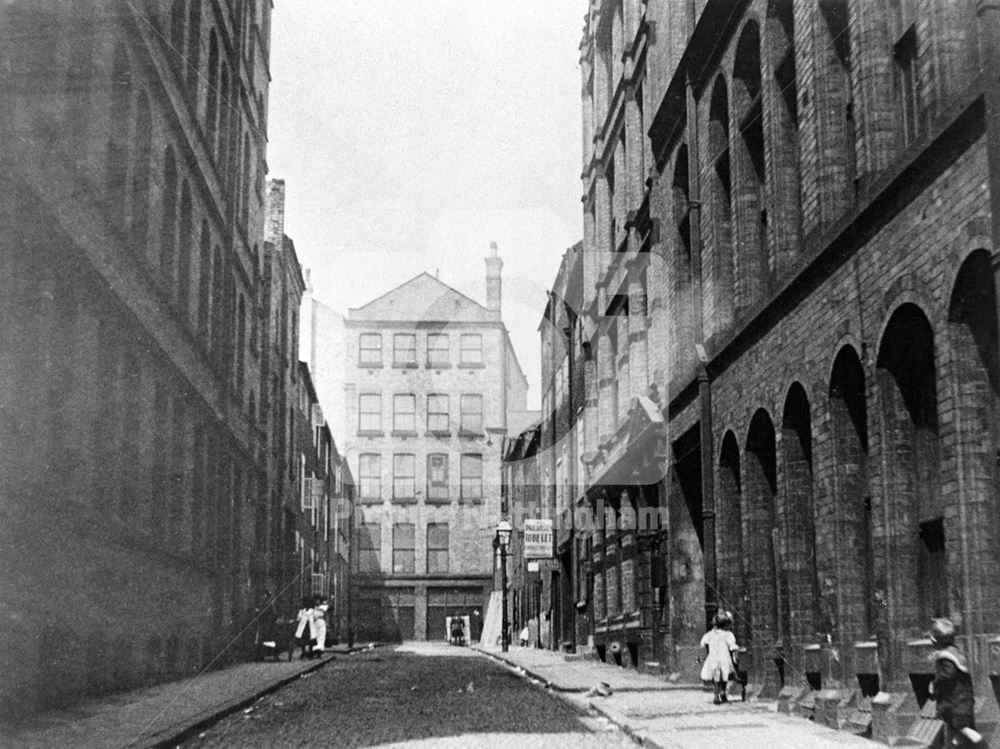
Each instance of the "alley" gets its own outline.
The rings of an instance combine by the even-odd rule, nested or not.
[[[188,742],[184,747],[388,746],[481,747],[632,747],[633,742],[603,719],[584,716],[571,705],[533,685],[490,660],[467,649],[429,643],[416,643],[392,649],[384,648],[339,659],[257,702],[249,712],[237,712]]]

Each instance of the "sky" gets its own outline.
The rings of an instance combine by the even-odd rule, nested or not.
[[[284,0],[273,10],[268,137],[269,176],[286,180],[285,233],[294,240],[300,263],[309,270],[316,298],[345,314],[426,270],[480,302],[485,303],[485,261],[491,240],[497,242],[503,262],[503,317],[530,383],[528,407],[539,407],[539,322],[563,252],[582,236],[581,182],[582,152],[579,52],[587,0]]]

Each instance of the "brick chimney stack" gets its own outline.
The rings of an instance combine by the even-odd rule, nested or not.
[[[491,255],[485,259],[487,270],[486,278],[487,290],[487,308],[497,320],[501,319],[502,299],[502,284],[501,273],[503,262],[498,256],[498,249],[497,244],[494,240],[490,245]]]

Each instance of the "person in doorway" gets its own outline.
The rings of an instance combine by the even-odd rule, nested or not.
[[[526,624],[521,630],[519,636],[519,645],[522,647],[526,647],[528,646],[530,634],[529,628]]]
[[[944,721],[946,746],[982,745],[983,737],[975,730],[973,685],[967,661],[963,653],[955,646],[955,626],[949,619],[939,618],[934,620],[928,636],[937,649],[931,657],[934,662],[935,675],[929,689],[929,698],[936,701],[936,717]]]
[[[312,622],[314,617],[313,612],[313,599],[310,595],[302,598],[300,609],[297,614],[297,624],[295,634],[295,641],[302,648],[300,658],[305,659],[310,658],[312,654],[313,640]]]
[[[457,616],[451,618],[451,644],[456,645],[464,645],[464,628],[462,618]]]
[[[312,655],[315,657],[321,657],[324,651],[326,642],[327,628],[326,614],[329,609],[328,602],[317,596],[316,603],[312,609],[313,615],[312,623],[315,642]]]
[[[738,647],[732,630],[732,614],[723,610],[715,615],[713,628],[704,634],[700,644],[707,650],[700,675],[702,680],[712,683],[714,691],[713,704],[717,705],[728,702],[726,687],[728,680],[735,675],[738,658]]]

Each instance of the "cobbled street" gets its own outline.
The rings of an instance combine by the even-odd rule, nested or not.
[[[382,648],[346,656],[258,701],[249,709],[226,718],[186,743],[184,747],[291,747],[322,746],[342,748],[379,746],[448,747],[632,747],[636,744],[603,719],[584,715],[572,706],[485,657],[464,649],[429,643],[416,643],[395,648]]]

